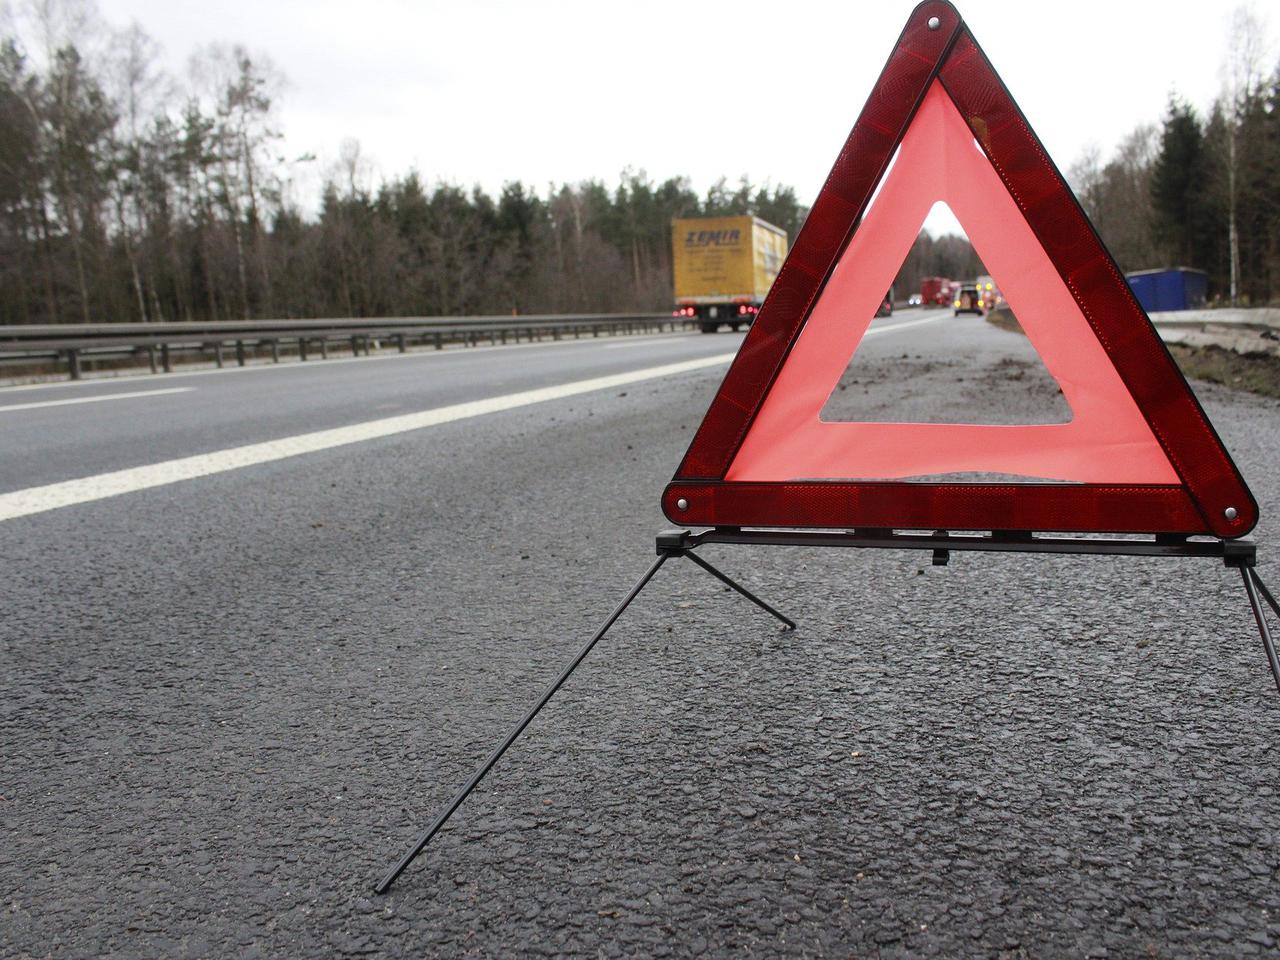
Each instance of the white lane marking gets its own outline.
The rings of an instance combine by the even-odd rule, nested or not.
[[[159,396],[194,391],[194,387],[178,387],[144,391],[135,391],[47,401],[32,402],[0,406],[0,413],[29,409],[132,398]]]
[[[865,336],[869,336],[882,333],[888,333],[903,329],[935,322],[944,318],[942,315],[938,315],[900,323],[878,327],[872,327],[867,330]]]
[[[72,480],[0,494],[0,521],[10,519],[218,473],[479,416],[728,363],[735,354],[729,353],[573,382],[320,431]]]
[[[679,341],[688,339],[688,335],[679,335],[675,336],[657,337],[648,338],[642,341],[636,342],[623,342],[611,343],[603,345],[601,349],[613,349],[630,348],[638,346],[644,346],[656,343],[665,343]]]
[[[404,354],[396,352],[370,356],[312,359],[304,362],[294,359],[285,359],[279,364],[262,361],[234,367],[186,370],[162,375],[165,380],[185,379],[189,377],[284,371],[305,370],[314,367],[362,362],[421,360],[432,358],[466,357],[490,352],[533,349],[554,349],[575,347],[602,346],[606,340],[612,342],[616,337],[606,337],[540,341],[470,347],[451,345],[439,351],[428,348],[412,348]],[[154,376],[139,369],[109,377],[91,377],[83,380],[20,384],[0,384],[0,394],[30,390],[65,389],[98,386],[144,376]],[[626,339],[637,341],[637,345],[661,340],[684,339],[684,336],[663,334],[629,334]],[[696,339],[691,333],[687,338]]]
[[[8,493],[0,495],[0,522],[14,518],[275,460],[532,404],[718,365],[733,360],[734,352],[614,375],[460,404],[272,441]],[[940,315],[867,330],[865,337],[942,320]]]

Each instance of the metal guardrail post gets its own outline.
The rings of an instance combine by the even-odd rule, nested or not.
[[[305,362],[308,358],[307,343],[307,338],[301,335],[298,339],[298,347],[301,361]]]
[[[328,341],[328,337],[321,337],[319,340],[321,351],[321,359],[328,359],[328,348],[327,350]]]
[[[434,335],[434,348],[437,350],[442,350],[443,346],[442,337],[442,333],[437,331]]]
[[[151,374],[156,374],[158,370],[156,358],[156,351],[154,345],[150,345],[146,349]]]
[[[236,340],[236,356],[238,366],[243,367],[246,363],[245,349],[243,340]]]
[[[402,333],[396,335],[396,340],[399,353],[406,353],[405,335]]]
[[[75,380],[81,379],[81,371],[79,351],[72,348],[72,350],[67,351],[67,355],[68,370],[70,379]]]
[[[215,355],[215,361],[217,368],[221,369],[224,365],[223,350],[223,345],[221,341],[215,341],[213,344]]]
[[[170,348],[168,343],[161,343],[161,354],[162,368],[165,373],[171,373],[172,371]]]
[[[279,341],[276,339],[271,339],[270,345],[273,363],[280,363],[279,346]]]

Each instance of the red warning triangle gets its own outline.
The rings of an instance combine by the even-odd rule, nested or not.
[[[662,501],[665,514],[681,525],[1172,533],[1241,537],[1257,523],[1257,505],[1173,360],[1057,170],[951,4],[928,0],[917,6]],[[1068,423],[1020,426],[828,422],[819,416],[932,206],[939,199],[951,206],[1072,409]],[[975,472],[1026,476],[1026,483],[949,483],[906,479]]]

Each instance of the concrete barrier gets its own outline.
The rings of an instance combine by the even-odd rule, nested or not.
[[[1165,342],[1195,347],[1214,346],[1242,354],[1264,354],[1280,357],[1280,308],[1223,308],[1210,310],[1197,310],[1151,313],[1150,317]]]

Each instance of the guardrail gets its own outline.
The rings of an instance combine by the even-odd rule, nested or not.
[[[325,359],[332,344],[349,345],[353,357],[389,342],[402,353],[415,343],[440,349],[449,344],[501,343],[620,334],[697,327],[697,319],[673,317],[668,312],[594,315],[543,315],[461,318],[433,317],[145,323],[121,323],[0,326],[0,364],[65,363],[70,379],[79,379],[86,363],[102,360],[146,359],[152,372],[171,372],[176,354],[209,356],[222,368],[229,349],[238,365],[245,366],[250,352],[269,350],[272,361],[279,362],[282,349],[294,349],[303,362],[316,350]]]

